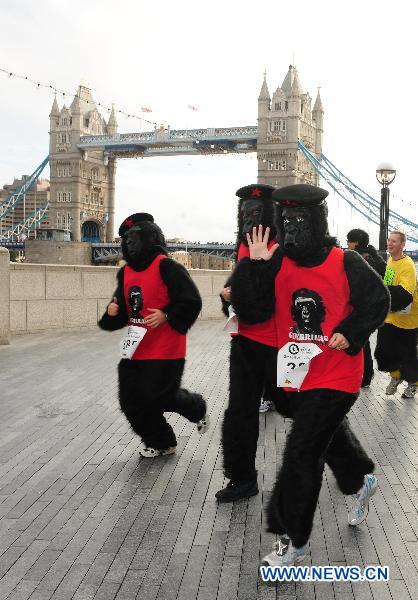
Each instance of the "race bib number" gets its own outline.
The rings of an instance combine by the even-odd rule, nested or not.
[[[128,328],[120,343],[120,352],[121,358],[126,359],[131,359],[135,351],[147,332],[146,328],[131,325]]]
[[[237,334],[238,332],[238,319],[233,309],[232,305],[230,305],[228,309],[229,316],[227,321],[223,329],[228,333],[231,334]]]
[[[277,360],[277,387],[287,387],[300,389],[305,378],[308,373],[310,361],[316,356],[323,352],[316,344],[308,343],[303,343],[289,342],[279,350]]]

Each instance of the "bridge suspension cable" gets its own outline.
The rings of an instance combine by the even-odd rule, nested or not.
[[[0,220],[15,207],[30,190],[39,177],[45,167],[49,161],[49,155],[42,162],[28,178],[26,178],[22,184],[0,204]]]
[[[366,219],[379,226],[380,222],[380,202],[371,196],[354,183],[337,168],[325,155],[321,154],[321,161],[305,147],[303,143],[299,142],[298,145],[300,150],[313,166],[315,170],[330,186],[337,194],[355,210],[364,216]],[[389,212],[389,225],[391,229],[397,229],[402,228],[407,235],[409,240],[418,244],[418,224],[406,218],[391,209]]]
[[[35,228],[46,216],[48,212],[49,203],[46,203],[34,212],[30,213],[26,219],[21,221],[15,225],[3,231],[0,231],[0,242],[5,241],[12,241],[17,238],[23,234],[25,234]]]
[[[45,167],[49,161],[49,155],[42,162],[29,177],[25,179],[21,185],[0,204],[0,224],[7,214],[13,210],[17,205],[23,201],[25,196],[36,182]],[[14,225],[4,230],[0,227],[0,241],[10,241],[35,228],[37,224],[41,222],[47,214],[49,203],[46,203],[28,215],[21,221]]]

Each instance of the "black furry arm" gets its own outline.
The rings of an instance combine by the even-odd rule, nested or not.
[[[344,267],[350,289],[350,304],[354,310],[333,330],[344,335],[348,341],[350,345],[346,352],[350,355],[355,355],[360,351],[373,331],[382,324],[390,308],[390,297],[386,287],[377,272],[369,266],[366,262],[358,253],[349,250],[344,253]]]
[[[202,301],[198,289],[185,268],[177,262],[168,258],[166,258],[160,261],[160,274],[164,283],[167,287],[170,301],[163,309],[167,316],[167,321],[172,328],[182,334],[186,333],[197,319],[202,307]]]
[[[405,308],[411,304],[413,300],[413,296],[400,285],[395,286],[388,286],[389,291],[391,299],[391,311],[394,312],[399,311]]]
[[[275,308],[275,277],[280,268],[282,260],[282,255],[277,251],[269,261],[259,260],[252,260],[248,258],[243,258],[236,266],[231,278],[231,297],[235,312],[243,323],[250,324],[256,324],[267,320],[273,315]]]
[[[116,297],[119,308],[119,315],[111,317],[107,313],[107,309],[101,318],[98,322],[99,327],[108,331],[113,331],[125,327],[128,323],[128,317],[123,289],[124,289],[124,266],[117,272],[117,287],[112,297],[112,302],[114,297]]]
[[[378,253],[376,249],[372,245],[368,245],[364,252],[357,250],[363,257],[370,266],[383,278],[385,274],[386,268],[386,263],[383,259]]]
[[[221,307],[223,314],[227,317],[229,317],[229,313],[228,310],[231,303],[226,301],[222,296],[221,292],[219,295],[221,300]],[[227,280],[224,285],[224,288],[231,286],[231,282],[232,274]]]

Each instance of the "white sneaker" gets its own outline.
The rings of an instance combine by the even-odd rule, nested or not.
[[[295,565],[303,560],[307,554],[307,544],[299,548],[294,547],[292,541],[286,536],[280,536],[278,541],[273,544],[273,551],[262,559],[261,566],[270,566],[274,567]]]
[[[259,409],[259,412],[262,413],[267,412],[271,410],[274,410],[274,404],[272,401],[268,400],[265,400],[264,397],[261,401]]]
[[[401,378],[397,378],[391,377],[391,379],[386,389],[386,395],[392,395],[396,392],[397,388],[402,381],[402,379]]]
[[[146,447],[144,448],[140,448],[139,452],[143,457],[150,458],[154,458],[158,456],[173,455],[176,451],[176,446],[172,447],[168,447],[168,448],[163,450]]]
[[[197,430],[199,434],[203,434],[204,433],[208,430],[210,423],[209,415],[206,413],[203,418],[196,423]]]
[[[375,493],[378,487],[378,479],[372,474],[366,474],[364,477],[364,484],[358,492],[352,496],[353,500],[353,504],[348,516],[348,524],[351,526],[357,526],[365,520],[368,514],[369,508],[369,502],[371,498]]]
[[[409,383],[400,397],[405,398],[413,399],[415,396],[416,391],[417,389],[417,385],[414,383]]]

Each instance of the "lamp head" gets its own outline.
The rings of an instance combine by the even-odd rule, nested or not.
[[[396,170],[391,163],[383,162],[378,165],[376,169],[376,177],[379,183],[384,186],[387,186],[391,184],[395,178],[396,174]]]

